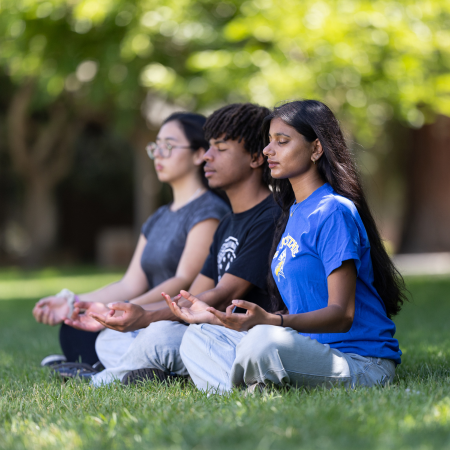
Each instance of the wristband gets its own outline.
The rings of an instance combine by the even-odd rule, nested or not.
[[[281,318],[281,322],[280,326],[283,327],[284,319],[282,314],[278,313],[275,315],[279,315]]]
[[[71,318],[72,315],[74,310],[74,303],[79,301],[79,297],[71,291],[67,289],[63,289],[55,296],[61,298],[65,298],[69,307],[69,311],[67,315],[67,318]]]

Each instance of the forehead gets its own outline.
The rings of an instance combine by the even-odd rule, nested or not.
[[[243,141],[242,139],[239,143],[239,139],[233,140],[234,139],[229,139],[225,140],[226,135],[227,134],[223,133],[222,134],[209,140],[209,144],[212,146],[220,145],[221,144],[225,144],[228,146],[243,146]]]
[[[270,127],[269,132],[272,136],[277,134],[278,133],[292,136],[292,135],[296,134],[300,134],[291,126],[286,124],[281,118],[277,117],[273,119],[272,119],[270,123]]]
[[[170,121],[163,125],[160,129],[157,136],[158,139],[171,139],[175,140],[182,139],[185,137],[184,133],[180,125],[177,121]]]

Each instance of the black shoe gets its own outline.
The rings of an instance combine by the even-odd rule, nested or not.
[[[125,374],[121,381],[122,384],[126,385],[130,385],[135,384],[139,382],[151,381],[155,380],[159,382],[164,382],[175,379],[184,377],[177,375],[171,375],[159,369],[151,368],[144,368],[142,369],[133,370]]]
[[[65,380],[72,378],[90,379],[94,374],[99,373],[99,371],[88,364],[82,363],[76,363],[66,362],[52,366],[51,365],[52,374],[56,374]]]
[[[46,357],[41,361],[40,365],[43,367],[49,367],[66,362],[67,362],[66,356],[57,354],[53,354]]]

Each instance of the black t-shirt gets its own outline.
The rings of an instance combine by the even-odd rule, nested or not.
[[[201,273],[209,278],[213,279],[216,285],[224,274],[228,273],[249,281],[253,286],[243,299],[257,304],[267,310],[271,308],[267,289],[267,277],[269,268],[268,259],[277,220],[281,214],[281,210],[270,194],[265,200],[249,210],[238,214],[230,213],[223,218],[214,236],[209,255],[202,269]]]

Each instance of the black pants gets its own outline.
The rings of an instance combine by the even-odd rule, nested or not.
[[[94,333],[78,330],[63,323],[60,329],[59,338],[62,351],[69,362],[83,362],[92,365],[99,361],[95,348],[95,342],[99,332]]]

